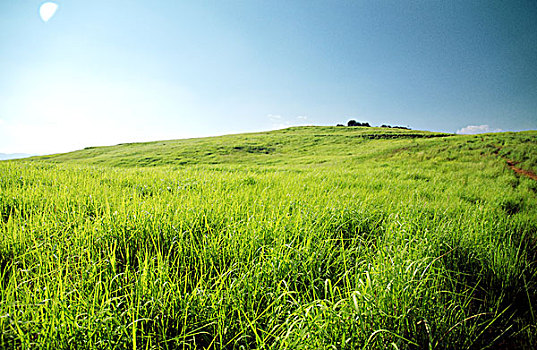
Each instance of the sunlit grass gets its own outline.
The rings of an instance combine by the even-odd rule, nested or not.
[[[36,161],[0,162],[0,302],[0,327],[2,348],[332,348],[457,349],[507,346],[529,348],[537,346],[536,260],[537,204],[534,181],[515,176],[489,145],[502,140],[503,135],[473,136],[374,138],[363,137],[382,131],[357,128],[314,128],[308,127],[261,134],[96,148]],[[535,145],[536,133],[506,135],[505,143],[524,152]],[[516,143],[518,137],[530,138],[530,142]],[[174,163],[173,158],[192,160]],[[142,159],[156,159],[150,164]]]

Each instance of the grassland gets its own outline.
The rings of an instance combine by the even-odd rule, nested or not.
[[[513,172],[506,164],[507,158],[528,171],[537,172],[537,132],[461,136],[406,130],[335,127],[301,127],[263,133],[97,147],[70,153],[0,163],[0,348],[91,349],[215,348],[240,349],[264,348],[285,349],[532,349],[537,347],[537,182]]]

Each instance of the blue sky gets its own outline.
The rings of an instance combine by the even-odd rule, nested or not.
[[[88,146],[266,130],[294,125],[333,125],[353,119],[377,125],[383,124],[402,125],[417,129],[453,132],[462,130],[467,132],[537,129],[537,2],[531,1],[147,1],[128,0],[56,1],[58,10],[47,23],[39,17],[39,8],[45,1],[1,0],[0,5],[0,152],[54,153],[78,149]]]

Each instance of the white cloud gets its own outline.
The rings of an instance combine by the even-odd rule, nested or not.
[[[309,117],[301,115],[294,118],[286,118],[281,115],[271,114],[266,115],[270,120],[272,124],[272,129],[281,129],[290,127],[295,126],[304,126],[311,125],[311,122],[307,123],[306,121]]]
[[[488,125],[469,125],[467,126],[462,128],[456,131],[457,134],[477,134],[484,133],[501,132],[504,130],[500,129],[493,129]]]
[[[277,122],[281,120],[283,116],[279,115],[268,114],[267,116],[271,121],[272,122]]]

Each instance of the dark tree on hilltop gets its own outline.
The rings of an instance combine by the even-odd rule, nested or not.
[[[366,127],[370,127],[370,124],[367,122],[361,123],[354,120],[349,120],[347,124],[349,126],[353,126]]]

